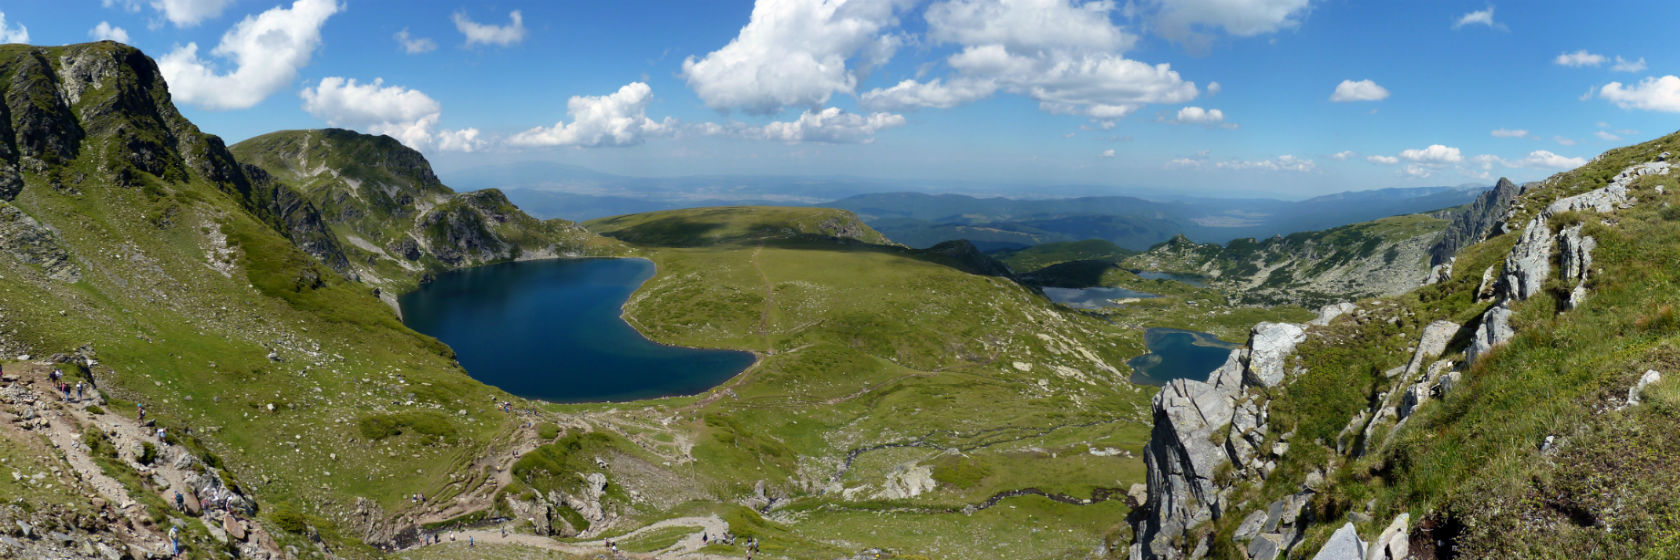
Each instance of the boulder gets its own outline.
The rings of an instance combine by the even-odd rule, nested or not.
[[[1592,252],[1596,247],[1596,240],[1590,236],[1581,236],[1582,224],[1577,224],[1563,229],[1559,234],[1558,239],[1561,250],[1560,267],[1563,279],[1571,282],[1578,283],[1585,280],[1590,270],[1592,263]]]
[[[1403,420],[1409,417],[1416,409],[1419,406],[1430,397],[1430,390],[1425,384],[1420,382],[1411,386],[1403,395],[1401,403],[1397,411],[1397,417]]]
[[[1434,266],[1425,277],[1420,285],[1426,286],[1444,282],[1451,279],[1453,267],[1452,263],[1448,262]]]
[[[1486,300],[1494,297],[1497,284],[1496,277],[1494,273],[1495,267],[1491,265],[1485,269],[1480,283],[1475,294],[1475,299],[1478,301]]]
[[[1319,309],[1317,318],[1311,320],[1309,324],[1316,326],[1326,326],[1340,316],[1348,313],[1352,311],[1356,308],[1354,304],[1346,302],[1326,305]]]
[[[1409,513],[1400,513],[1382,532],[1371,544],[1365,555],[1364,560],[1406,560],[1409,553]]]
[[[1661,374],[1654,370],[1647,370],[1641,377],[1628,391],[1627,402],[1627,406],[1635,406],[1641,404],[1641,397],[1640,393],[1648,386],[1661,380]]]
[[[1445,350],[1448,344],[1461,328],[1458,324],[1447,321],[1438,320],[1431,323],[1423,329],[1413,355],[1405,370],[1406,379],[1411,379],[1421,372],[1426,362],[1440,356]]]
[[[1250,352],[1245,381],[1254,386],[1269,388],[1281,383],[1286,374],[1285,362],[1289,355],[1293,353],[1297,344],[1305,340],[1305,331],[1296,324],[1264,322],[1256,325],[1251,332],[1249,343]]]
[[[1508,341],[1515,333],[1509,323],[1512,312],[1504,301],[1484,313],[1470,345],[1466,352],[1466,363],[1473,363],[1480,357],[1492,349]]]
[[[1458,371],[1449,371],[1441,376],[1438,382],[1437,386],[1440,398],[1446,398],[1458,385],[1462,377],[1462,373]]]
[[[247,531],[244,522],[237,519],[232,515],[223,515],[222,527],[229,537],[237,542],[244,541],[247,536]]]
[[[1313,556],[1313,560],[1364,560],[1365,556],[1366,545],[1358,536],[1356,529],[1350,521],[1336,530],[1318,553]]]

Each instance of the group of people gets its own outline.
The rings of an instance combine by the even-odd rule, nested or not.
[[[736,543],[736,537],[731,533],[726,533],[714,541],[709,541],[709,534],[702,532],[702,543],[712,542],[728,546],[734,546]],[[759,540],[755,537],[748,537],[744,544],[749,559],[758,552],[759,546]]]
[[[56,368],[49,374],[49,378],[55,388],[62,396],[63,400],[71,402],[80,401],[83,397],[85,393],[86,384],[81,381],[77,381],[73,386],[64,380],[64,375],[60,369]],[[72,390],[74,391],[75,397],[74,401],[71,399]]]

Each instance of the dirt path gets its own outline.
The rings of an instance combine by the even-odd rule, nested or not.
[[[43,363],[8,365],[8,382],[4,383],[5,400],[25,411],[17,414],[0,411],[8,437],[30,438],[29,431],[48,440],[86,487],[128,521],[113,528],[113,534],[130,545],[153,551],[167,550],[169,541],[163,530],[152,523],[150,514],[125,484],[106,474],[83,437],[90,428],[105,435],[115,448],[117,458],[159,487],[146,492],[157,492],[160,500],[166,503],[179,491],[188,511],[175,513],[202,517],[220,528],[224,516],[234,517],[224,522],[248,531],[248,552],[279,552],[261,525],[240,520],[245,516],[224,510],[208,511],[199,500],[233,496],[235,504],[249,499],[231,492],[214,476],[197,472],[202,461],[183,446],[166,443],[157,437],[156,429],[141,422],[132,411],[111,410],[96,414],[90,406],[108,404],[99,391],[89,387],[83,396],[65,399],[48,378],[53,366]],[[150,465],[138,461],[143,442],[152,444],[156,454]],[[35,419],[22,418],[32,412]]]
[[[651,532],[670,527],[690,527],[693,531],[668,548],[650,553],[612,552],[606,547],[606,539],[572,542],[562,542],[548,537],[519,533],[502,534],[499,530],[479,529],[460,531],[447,531],[440,534],[442,542],[437,545],[421,545],[420,549],[430,546],[471,542],[475,545],[492,546],[499,544],[514,544],[571,554],[594,557],[643,559],[666,558],[689,558],[707,560],[733,557],[701,553],[704,544],[701,534],[715,538],[728,532],[728,524],[716,515],[704,517],[686,517],[669,519],[651,524],[612,539],[621,543]]]

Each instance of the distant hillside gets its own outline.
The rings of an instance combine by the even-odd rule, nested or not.
[[[885,193],[854,196],[824,204],[853,211],[879,231],[898,242],[921,248],[947,239],[967,239],[990,251],[1008,250],[1046,243],[1101,239],[1137,252],[1181,234],[1198,242],[1224,243],[1229,240],[1325,229],[1391,216],[1438,210],[1467,204],[1476,198],[1482,189],[1450,187],[1428,187],[1344,192],[1295,202],[1265,199],[1176,198],[1162,202],[1122,196],[1039,199],[983,198],[951,194]]]
[[[1430,270],[1429,251],[1441,237],[1447,223],[1441,213],[1391,217],[1322,231],[1304,232],[1258,240],[1246,237],[1224,245],[1195,243],[1182,235],[1123,261],[1124,267],[1209,277],[1209,286],[1225,291],[1241,302],[1273,304],[1286,303],[1313,305],[1404,292],[1421,284]]]
[[[1019,273],[1027,273],[1065,262],[1090,260],[1109,262],[1117,262],[1137,253],[1101,239],[1092,239],[1083,241],[1047,243],[1026,248],[994,252],[992,256],[1007,264],[1011,269]]]
[[[424,156],[387,136],[374,136],[341,129],[278,131],[250,139],[229,148],[235,156],[303,194],[322,214],[348,258],[347,272],[367,284],[389,288],[410,287],[428,274],[447,269],[522,258],[593,254],[600,252],[601,241],[574,223],[563,220],[538,220],[527,215],[496,189],[457,193],[438,180]]]
[[[879,245],[892,244],[884,236],[865,225],[849,212],[829,209],[798,207],[723,207],[676,210],[623,216],[592,220],[584,225],[591,230],[606,236],[641,245],[684,247],[753,243],[767,241],[796,241],[802,239],[832,239]]]

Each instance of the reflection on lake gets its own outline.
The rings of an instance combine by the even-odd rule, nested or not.
[[[1150,328],[1145,330],[1145,342],[1149,353],[1134,358],[1127,363],[1135,370],[1130,381],[1140,384],[1159,386],[1178,378],[1206,381],[1210,373],[1224,363],[1232,350],[1241,346],[1223,341],[1207,333],[1178,329]]]
[[[1091,310],[1119,306],[1114,300],[1121,300],[1131,298],[1154,298],[1158,295],[1120,288],[1104,287],[1082,288],[1067,288],[1045,287],[1042,292],[1054,302],[1076,308]]]

